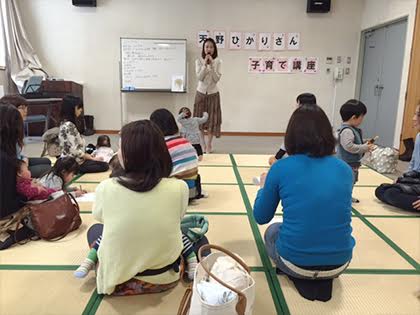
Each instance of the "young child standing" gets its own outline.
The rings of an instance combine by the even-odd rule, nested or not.
[[[97,142],[96,149],[92,154],[93,157],[103,159],[101,160],[105,162],[108,163],[114,155],[114,151],[111,147],[111,142],[109,136],[105,135],[102,135],[98,137]]]
[[[317,104],[317,101],[315,95],[311,93],[303,93],[299,95],[298,95],[296,99],[296,104],[297,108],[298,108],[304,104]],[[286,149],[284,143],[283,143],[280,148],[276,155],[269,158],[269,164],[270,166],[276,162],[278,160],[282,159],[283,157],[286,153]]]
[[[202,162],[203,155],[203,151],[201,145],[201,132],[199,126],[207,122],[209,116],[207,112],[203,112],[203,117],[191,117],[192,115],[190,109],[186,107],[180,109],[178,118],[177,119],[180,124],[181,124],[182,128],[180,134],[190,142],[196,151],[198,156],[198,160]]]
[[[353,185],[358,181],[359,169],[361,165],[361,160],[364,154],[374,149],[374,144],[369,141],[363,141],[362,132],[358,127],[362,124],[364,117],[367,113],[367,108],[363,103],[355,99],[351,99],[344,104],[340,109],[340,114],[343,122],[338,131],[338,147],[337,156],[348,164],[353,170],[354,181]],[[352,197],[352,203],[359,203],[358,199]]]

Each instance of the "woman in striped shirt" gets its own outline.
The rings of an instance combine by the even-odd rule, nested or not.
[[[173,166],[171,174],[171,177],[175,177],[183,180],[187,183],[190,191],[190,199],[199,199],[208,196],[205,192],[201,191],[201,183],[200,176],[198,173],[198,157],[194,148],[188,140],[180,136],[178,126],[172,113],[166,109],[158,109],[152,113],[150,120],[156,124],[161,130],[164,136],[168,150],[172,160]]]

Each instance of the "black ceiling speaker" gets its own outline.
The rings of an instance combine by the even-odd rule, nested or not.
[[[327,13],[330,11],[331,5],[331,0],[307,0],[307,13]]]
[[[75,6],[79,6],[92,7],[96,7],[97,5],[97,1],[95,0],[72,0],[72,4]]]

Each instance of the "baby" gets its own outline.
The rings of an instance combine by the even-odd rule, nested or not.
[[[97,142],[96,148],[92,154],[92,156],[97,158],[101,158],[102,161],[109,163],[114,154],[114,152],[111,147],[110,137],[106,135],[102,135],[98,137]]]
[[[31,178],[31,173],[28,168],[28,164],[22,160],[18,160],[17,165],[17,173],[16,184],[17,192],[21,195],[25,197],[28,201],[43,200],[47,199],[54,193],[59,190],[47,188],[36,182]]]

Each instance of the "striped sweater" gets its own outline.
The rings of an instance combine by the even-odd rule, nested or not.
[[[196,152],[194,148],[188,140],[179,136],[178,134],[174,136],[169,136],[165,137],[166,144],[172,160],[173,166],[171,177],[175,177],[181,179],[190,179],[196,177],[198,173],[198,158]]]

